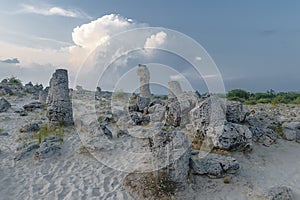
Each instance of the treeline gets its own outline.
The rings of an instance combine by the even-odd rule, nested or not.
[[[227,99],[232,100],[239,101],[245,104],[249,104],[253,105],[259,103],[264,103],[281,104],[279,103],[286,104],[300,104],[300,93],[294,92],[280,92],[276,93],[273,89],[269,90],[265,93],[257,92],[259,93],[251,93],[241,89],[233,89],[227,93]]]

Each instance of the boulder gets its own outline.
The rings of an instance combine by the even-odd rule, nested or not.
[[[168,177],[175,182],[183,182],[187,179],[188,175],[189,167],[189,162],[191,155],[191,144],[186,134],[182,132],[177,131],[169,132],[164,131],[160,131],[149,139],[151,152],[153,153],[153,163],[157,170],[161,170],[167,173]]]
[[[155,104],[155,105],[149,108],[148,110],[150,118],[150,121],[155,122],[162,122],[164,120],[166,109],[166,107],[160,104]]]
[[[278,136],[277,135],[272,129],[268,128],[263,128],[259,127],[249,126],[249,129],[252,133],[252,138],[254,142],[262,143],[265,146],[269,146],[274,143],[276,142]]]
[[[221,178],[228,174],[232,174],[236,173],[239,168],[239,163],[236,159],[229,156],[222,155],[218,154],[210,153],[209,154],[202,158],[198,158],[194,157],[191,158],[191,167],[193,171],[194,174],[199,175],[206,175],[212,178]]]
[[[282,124],[283,130],[283,137],[287,140],[300,142],[300,122],[286,122]]]
[[[265,196],[268,200],[292,200],[296,199],[294,197],[291,189],[285,186],[276,186],[278,187],[273,187],[268,190]]]
[[[23,107],[25,110],[26,111],[34,111],[36,109],[43,109],[45,106],[40,102],[39,102],[35,101],[37,102],[32,102],[23,106]]]
[[[176,98],[171,98],[173,99],[168,99],[166,107],[165,118],[166,125],[167,124],[176,127],[180,126],[181,120],[181,109],[180,104]]]
[[[40,127],[38,123],[31,123],[24,125],[20,130],[20,132],[26,132],[24,133],[29,132],[36,132],[40,130]]]
[[[241,102],[235,101],[226,101],[226,117],[227,121],[235,123],[240,123],[244,121],[246,117],[246,116],[249,112],[248,109],[245,108]]]
[[[0,112],[6,112],[10,107],[11,109],[11,105],[6,99],[2,98],[0,100]]]
[[[52,77],[50,81],[50,86],[46,104],[47,104],[47,115],[50,127],[51,126],[62,125],[66,126],[74,124],[73,120],[73,116],[72,105],[69,94],[68,81],[68,74],[67,70],[61,69],[57,69],[59,70],[56,70]]]

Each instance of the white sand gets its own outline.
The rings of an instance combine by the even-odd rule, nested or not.
[[[26,123],[36,120],[40,120],[44,111],[29,112],[29,116],[21,117],[11,110],[5,113],[0,113],[0,128],[9,133],[9,136],[0,136],[0,199],[6,200],[15,199],[52,199],[133,199],[126,192],[122,186],[122,181],[126,173],[115,170],[107,167],[95,159],[89,154],[78,154],[79,147],[82,145],[80,138],[75,131],[66,135],[62,146],[61,155],[56,155],[40,161],[34,160],[32,156],[16,162],[13,160],[17,144],[16,140],[18,137],[20,127]],[[277,144],[267,147],[259,145],[255,145],[253,152],[246,155],[242,153],[235,153],[231,154],[241,163],[241,168],[237,175],[230,175],[231,179],[231,184],[224,184],[222,179],[210,179],[204,176],[193,176],[184,190],[177,194],[179,199],[228,199],[232,200],[236,199],[240,200],[245,199],[263,199],[260,195],[267,189],[273,186],[282,185],[286,185],[292,189],[296,199],[300,199],[300,144],[294,142],[290,142],[279,140]],[[19,107],[33,100],[24,98],[22,102],[10,100],[13,104],[13,108]]]

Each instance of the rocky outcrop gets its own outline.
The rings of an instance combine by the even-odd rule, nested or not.
[[[58,69],[53,75],[50,81],[50,86],[46,104],[47,104],[47,116],[49,121],[49,125],[62,125],[66,126],[74,124],[73,119],[72,104],[69,95],[68,81],[68,77],[67,70],[62,69]]]
[[[11,109],[11,105],[6,99],[2,98],[0,100],[0,112],[6,112],[10,107]]]
[[[149,98],[151,97],[151,93],[149,84],[150,78],[150,73],[146,65],[143,65],[139,64],[137,71],[137,75],[139,76],[140,80],[140,96],[142,97]]]
[[[268,128],[264,128],[252,126],[249,126],[249,129],[252,133],[252,138],[254,142],[257,142],[263,144],[265,146],[269,146],[276,142],[276,141],[278,137],[277,135],[272,129]]]
[[[39,94],[40,91],[43,90],[43,85],[39,84],[41,85],[35,84],[37,85],[33,85],[30,81],[29,83],[25,84],[24,89],[25,92],[33,94]]]
[[[245,108],[241,102],[235,101],[226,101],[226,117],[227,121],[235,123],[240,123],[244,121],[246,117],[246,116],[249,112],[248,109]]]
[[[291,189],[285,186],[277,186],[279,187],[274,187],[270,188],[266,194],[265,195],[266,199],[271,200],[293,200],[295,199]]]
[[[169,82],[168,83],[168,98],[179,98],[177,97],[183,93],[183,92],[179,82],[177,81],[171,81]]]
[[[23,107],[25,111],[34,111],[36,109],[43,109],[45,106],[40,102],[34,101],[36,102],[32,102],[23,106]]]
[[[226,104],[225,101],[215,96],[210,96],[200,103],[200,104],[190,111],[190,119],[192,126],[192,130],[194,137],[202,140],[207,139],[214,147],[226,150],[250,150],[252,147],[252,134],[248,127],[244,125],[233,123],[227,121],[227,116],[229,116],[229,120],[236,119],[241,119],[236,116],[242,116],[236,112],[231,112],[227,114]]]
[[[189,160],[191,156],[191,144],[188,139],[186,134],[182,132],[176,131],[170,132],[162,131],[156,134],[151,138],[149,138],[150,145],[151,151],[153,154],[154,162],[153,162],[157,170],[161,170],[166,173],[170,179],[175,182],[183,182],[187,179],[189,168]]]
[[[156,104],[153,106],[149,107],[148,111],[149,112],[150,120],[150,121],[155,122],[162,122],[164,120],[166,109],[166,107],[160,104]]]
[[[191,166],[194,174],[199,175],[206,175],[212,178],[221,178],[223,177],[227,174],[232,174],[236,173],[239,168],[239,162],[235,159],[229,156],[228,156],[217,154],[210,153],[204,157],[199,159],[194,157],[191,158]]]
[[[300,142],[300,122],[287,122],[282,124],[283,130],[283,137],[287,140],[291,141],[295,141]]]
[[[40,90],[39,93],[39,102],[43,104],[47,103],[46,102],[49,90],[49,87],[47,87],[43,90]]]
[[[171,98],[173,99],[168,99],[166,107],[165,118],[166,125],[167,124],[176,127],[180,126],[181,118],[181,109],[180,104],[177,99],[178,98]]]

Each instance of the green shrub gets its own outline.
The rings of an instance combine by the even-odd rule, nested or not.
[[[59,137],[60,141],[63,142],[63,140],[64,130],[62,126],[54,127],[50,127],[46,124],[42,125],[44,126],[41,126],[40,132],[39,130],[35,135],[34,133],[34,138],[37,139],[38,139],[38,143],[40,144],[44,138],[54,135]]]
[[[13,76],[7,79],[9,84],[19,85],[23,85],[22,84],[21,80],[20,80],[17,78]]]

